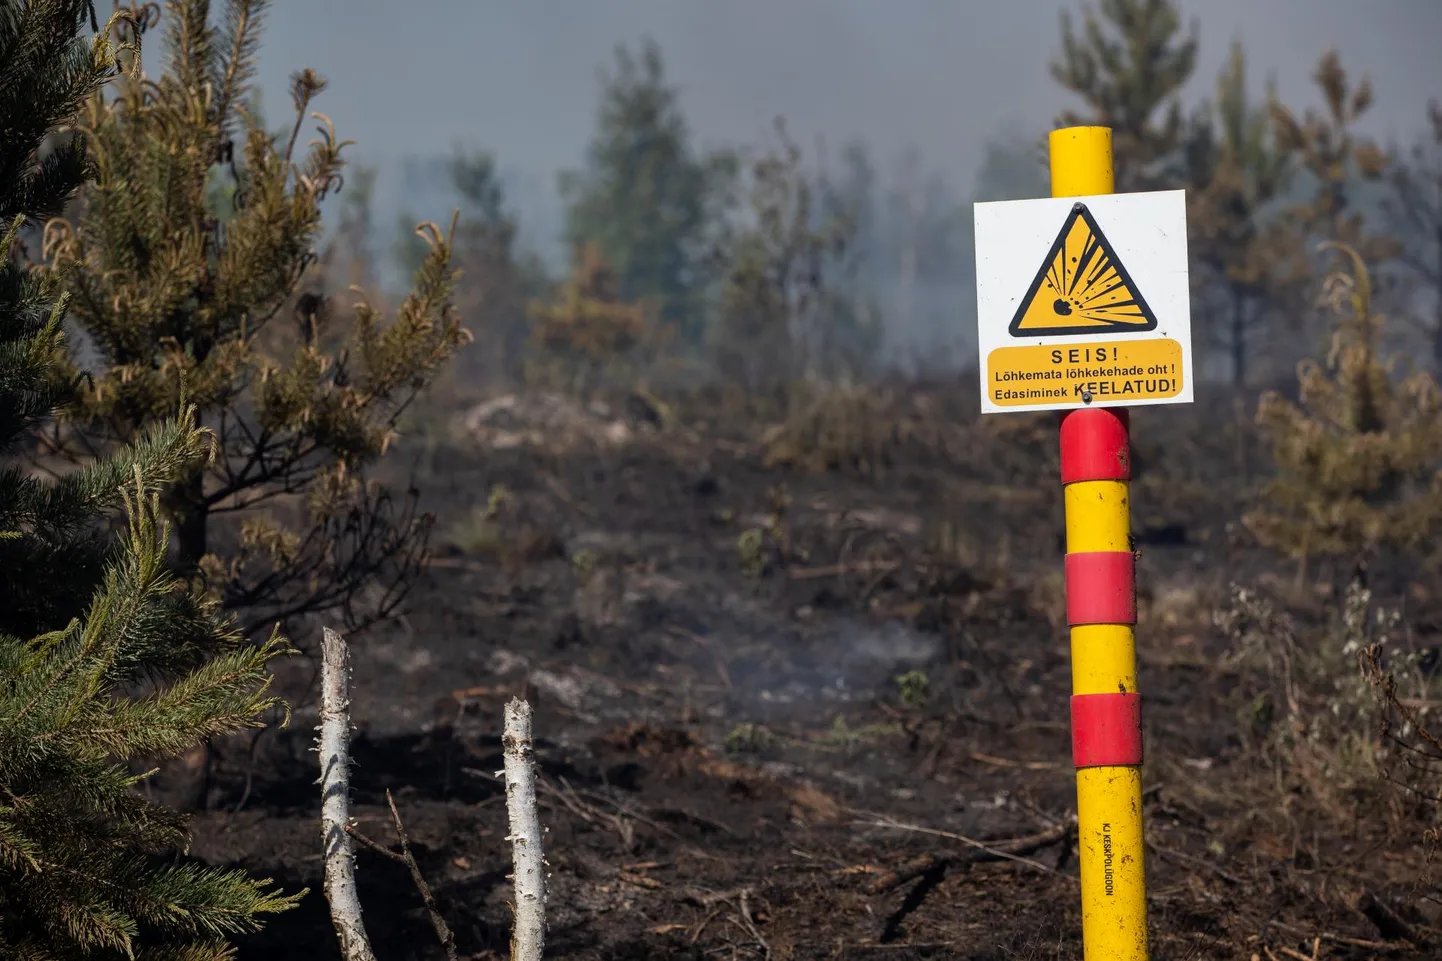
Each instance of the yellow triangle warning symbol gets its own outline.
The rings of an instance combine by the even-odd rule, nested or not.
[[[1086,206],[1078,203],[1068,217],[1008,328],[1013,337],[1069,335],[1154,330],[1158,321]]]

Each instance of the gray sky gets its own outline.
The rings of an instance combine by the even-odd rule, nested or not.
[[[351,158],[381,167],[381,216],[393,216],[397,203],[396,164],[403,155],[447,152],[454,143],[490,149],[518,179],[515,203],[544,221],[555,214],[554,172],[580,160],[596,104],[596,70],[609,62],[613,45],[651,35],[660,43],[695,130],[704,144],[754,140],[781,113],[805,145],[821,134],[832,144],[857,135],[870,141],[882,163],[910,145],[964,192],[970,188],[984,140],[1008,126],[1029,132],[1043,130],[1066,99],[1048,77],[1047,64],[1058,48],[1058,11],[1081,8],[1075,0],[459,0],[276,0],[269,15],[260,77],[272,127],[290,110],[284,91],[290,70],[312,65],[332,82],[317,107],[331,116],[341,137],[357,140]],[[1442,95],[1442,61],[1435,46],[1442,35],[1442,0],[1182,0],[1183,9],[1200,23],[1203,49],[1193,96],[1206,95],[1234,35],[1245,40],[1257,89],[1271,72],[1289,104],[1316,104],[1309,76],[1321,50],[1336,44],[1347,67],[1370,76],[1378,95],[1368,132],[1409,139],[1421,124],[1428,97]],[[408,198],[421,215],[443,217],[445,199]]]

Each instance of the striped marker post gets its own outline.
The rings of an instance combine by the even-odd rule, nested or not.
[[[1087,407],[1063,412],[1060,423],[1060,450],[1066,524],[1066,613],[1070,628],[1073,687],[1071,714],[1074,765],[1076,769],[1084,958],[1088,961],[1145,961],[1148,957],[1141,786],[1142,742],[1134,631],[1136,616],[1134,553],[1131,546],[1128,488],[1130,477],[1129,420],[1127,410]],[[1111,130],[1105,127],[1071,127],[1053,131],[1048,139],[1053,198],[1114,193]]]

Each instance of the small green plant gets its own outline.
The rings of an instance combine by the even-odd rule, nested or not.
[[[881,723],[869,724],[854,728],[849,725],[844,716],[837,714],[830,729],[818,738],[817,743],[821,745],[844,750],[873,742],[883,738],[904,733],[902,726],[896,723]]]
[[[502,485],[496,485],[490,492],[485,506],[474,510],[451,529],[449,542],[469,556],[500,563],[513,572],[529,562],[565,556],[564,547],[551,526],[533,516],[526,502],[514,495]]]
[[[919,670],[913,670],[896,676],[894,679],[900,688],[901,701],[904,705],[918,710],[925,708],[928,702],[928,693],[929,677],[926,672]]]
[[[573,569],[583,585],[589,582],[595,569],[597,559],[594,552],[586,548],[582,548],[572,553],[571,560]]]
[[[783,554],[789,553],[790,539],[790,530],[788,522],[788,515],[792,502],[791,494],[785,485],[777,485],[768,489],[766,493],[768,512],[766,531],[782,549]]]
[[[497,484],[490,491],[485,506],[475,509],[453,528],[450,539],[453,544],[468,555],[481,556],[497,553],[504,540],[498,521],[509,505],[515,500],[506,486]]]
[[[766,564],[765,547],[765,532],[759,528],[749,528],[738,535],[736,546],[743,574],[749,578],[760,578],[764,572]]]
[[[729,753],[748,753],[761,755],[770,753],[779,745],[779,739],[772,731],[762,725],[743,721],[726,734],[724,741],[724,749]]]

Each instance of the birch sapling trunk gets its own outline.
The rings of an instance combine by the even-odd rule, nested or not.
[[[512,842],[515,908],[513,934],[511,944],[511,961],[541,961],[544,943],[546,887],[542,836],[537,811],[532,730],[532,708],[527,701],[515,697],[505,705],[503,741],[507,806],[510,831],[507,840]]]
[[[356,891],[352,840],[346,829],[349,822],[349,701],[348,686],[350,666],[348,648],[343,637],[329,628],[324,628],[322,651],[322,700],[320,714],[320,755],[322,794],[322,834],[324,857],[324,888],[343,958],[347,961],[376,961],[362,921],[361,903]]]

